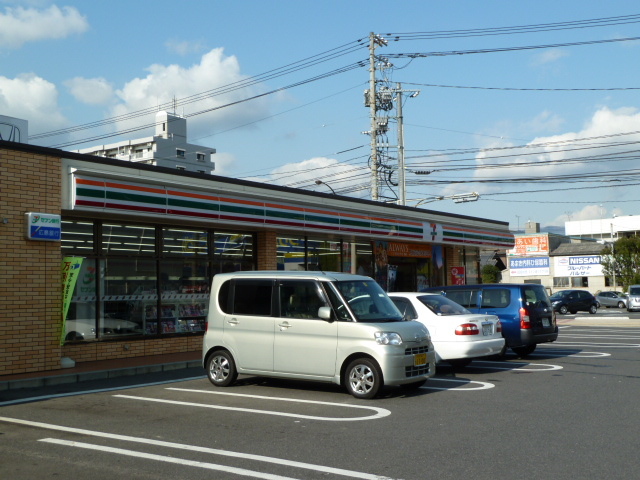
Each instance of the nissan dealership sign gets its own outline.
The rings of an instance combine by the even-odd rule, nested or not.
[[[590,255],[586,256],[570,256],[554,257],[555,267],[555,276],[560,277],[564,276],[577,277],[598,276],[602,276],[603,274],[600,255]]]

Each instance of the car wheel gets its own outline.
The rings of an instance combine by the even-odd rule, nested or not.
[[[562,305],[559,309],[559,313],[562,314],[566,314],[568,313],[568,309],[566,305]]]
[[[619,309],[623,309],[625,306],[624,302],[620,301],[617,306],[618,306]]]
[[[520,357],[525,357],[529,355],[534,352],[536,348],[536,344],[532,344],[534,345],[530,345],[518,347],[512,347],[512,350]]]
[[[591,314],[595,314],[597,313],[597,309],[596,305],[591,305],[589,309],[589,313]]]
[[[450,359],[452,360],[447,360],[447,361],[452,367],[457,368],[463,368],[470,364],[472,360],[473,359]]]
[[[383,381],[382,375],[378,366],[374,361],[366,358],[360,358],[351,362],[346,368],[344,382],[349,393],[356,398],[363,399],[370,399],[375,397],[378,393],[382,385]]]
[[[601,306],[600,302],[596,302],[596,304],[597,308],[601,308]]]
[[[222,350],[216,350],[209,358],[207,362],[207,376],[212,384],[219,387],[225,387],[233,384],[236,380],[238,375],[233,357],[228,351]]]

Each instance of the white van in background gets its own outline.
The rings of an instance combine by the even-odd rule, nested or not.
[[[354,397],[366,399],[375,397],[384,385],[398,385],[417,388],[435,373],[435,352],[427,329],[417,321],[406,321],[387,295],[374,280],[368,277],[341,273],[266,271],[249,271],[216,275],[213,280],[206,331],[203,341],[203,365],[211,382],[216,386],[228,386],[235,382],[238,374],[243,374],[331,382],[344,386]]]

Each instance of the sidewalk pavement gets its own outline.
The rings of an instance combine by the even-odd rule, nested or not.
[[[77,363],[74,367],[51,371],[0,376],[0,391],[34,388],[106,379],[191,368],[201,368],[201,351],[191,352],[99,361]]]
[[[595,314],[596,315],[591,315],[571,317],[565,317],[557,314],[556,321],[558,325],[583,326],[606,327],[612,326],[619,327],[640,327],[640,319],[634,319],[627,316],[607,316]]]

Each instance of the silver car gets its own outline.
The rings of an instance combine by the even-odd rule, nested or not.
[[[356,398],[368,399],[376,396],[384,385],[397,385],[416,389],[435,373],[435,351],[427,328],[421,323],[405,319],[381,287],[369,277],[339,273],[270,271],[255,271],[215,275],[213,280],[208,315],[208,327],[203,340],[203,365],[212,384],[221,388],[234,383],[240,374],[331,382],[342,385]]]
[[[627,297],[622,293],[615,291],[606,291],[596,294],[596,300],[598,304],[598,308],[603,307],[609,307],[626,308],[627,304]]]
[[[630,285],[628,290],[627,309],[630,312],[636,310],[640,310],[640,285]]]

